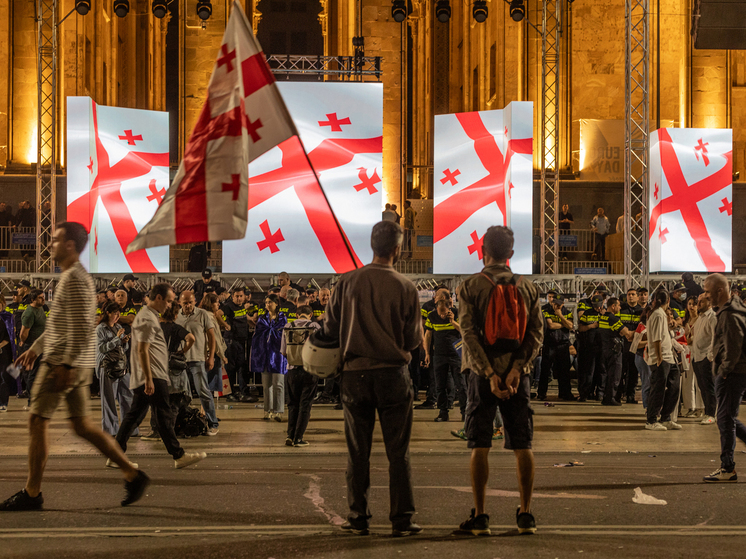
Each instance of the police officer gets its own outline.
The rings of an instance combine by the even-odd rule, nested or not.
[[[634,359],[634,354],[630,353],[631,342],[625,339],[622,356],[622,377],[616,397],[620,402],[626,393],[626,402],[632,404],[637,403],[635,396],[635,392],[638,380],[638,373]],[[630,288],[627,292],[626,302],[621,305],[619,316],[624,327],[630,332],[635,332],[640,321],[640,316],[642,312],[642,306],[640,306],[638,292],[636,288]]]
[[[602,348],[602,366],[601,381],[599,387],[599,393],[603,395],[602,405],[618,406],[622,403],[614,397],[620,382],[622,367],[622,354],[624,346],[623,339],[630,340],[632,335],[622,322],[618,315],[621,307],[620,302],[616,297],[608,298],[606,311],[599,314],[598,331]]]
[[[232,299],[228,300],[223,306],[224,319],[231,328],[226,340],[228,344],[226,356],[228,360],[226,369],[234,392],[225,399],[234,402],[256,402],[257,398],[250,395],[245,376],[248,371],[249,325],[247,314],[245,288],[238,287],[233,290]],[[240,388],[236,391],[236,386]]]
[[[670,301],[669,305],[673,313],[675,319],[678,325],[681,325],[686,312],[686,304],[687,290],[684,284],[680,282],[675,284],[670,296]]]
[[[421,381],[424,377],[428,379],[428,386],[425,401],[415,406],[415,409],[435,409],[437,402],[436,380],[435,376],[434,367],[426,365],[423,363],[419,370],[420,376],[420,382],[418,384],[418,389],[423,384]],[[421,312],[423,332],[425,331],[427,319],[430,313],[436,310],[436,299],[440,296],[446,296],[450,298],[450,292],[446,285],[436,285],[432,299],[422,304],[421,308]],[[418,348],[415,353],[420,353]],[[423,349],[424,347],[424,338],[423,340]]]
[[[553,299],[541,308],[545,323],[544,345],[542,351],[541,370],[538,391],[538,400],[546,400],[549,381],[552,373],[558,382],[559,398],[568,401],[572,401],[576,399],[572,392],[570,380],[570,332],[574,327],[572,313],[564,307],[565,298],[562,294],[554,293]]]
[[[599,316],[604,301],[604,297],[597,289],[592,297],[583,299],[578,304],[577,310],[578,318],[578,364],[579,368],[578,375],[578,387],[579,397],[578,401],[583,402],[594,397],[593,392],[593,380],[596,369],[601,367],[601,350],[598,338]]]

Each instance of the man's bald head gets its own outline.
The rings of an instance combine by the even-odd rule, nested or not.
[[[185,303],[194,302],[195,298],[194,292],[190,291],[183,291],[181,294],[180,299],[181,303]]]
[[[704,288],[712,305],[718,307],[719,307],[726,303],[730,298],[728,282],[727,278],[723,274],[715,273],[710,275],[705,279]]]

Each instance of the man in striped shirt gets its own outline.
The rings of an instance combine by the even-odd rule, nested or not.
[[[41,510],[43,503],[41,483],[48,454],[48,423],[63,399],[67,403],[70,421],[77,435],[91,442],[117,467],[121,468],[125,481],[125,497],[120,504],[125,507],[141,498],[149,482],[149,478],[127,459],[112,437],[105,433],[89,419],[89,386],[96,363],[95,309],[96,301],[94,283],[79,261],[79,256],[87,243],[88,235],[83,225],[73,222],[64,222],[56,226],[52,243],[53,256],[63,270],[54,295],[54,303],[48,319],[45,332],[30,348],[17,359],[16,365],[29,369],[43,352],[43,360],[31,391],[29,461],[29,473],[25,488],[0,504],[0,511]]]

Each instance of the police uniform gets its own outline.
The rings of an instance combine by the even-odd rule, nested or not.
[[[608,405],[614,405],[613,401],[620,382],[622,369],[622,354],[624,350],[623,338],[620,336],[624,326],[619,316],[608,312],[599,316],[599,335],[603,354],[601,379],[598,390],[603,396],[603,404]]]
[[[669,307],[671,308],[674,318],[679,318],[683,320],[685,315],[686,311],[685,303],[679,301],[671,296],[669,302]]]
[[[439,411],[438,417],[442,419],[448,419],[449,409],[453,403],[453,396],[454,388],[463,415],[466,405],[466,388],[464,378],[461,372],[461,357],[456,347],[461,341],[461,335],[448,317],[441,317],[435,309],[429,313],[424,327],[431,332],[433,342],[432,347],[432,360],[431,367],[434,372],[437,394],[437,407]],[[450,308],[454,315],[454,321],[458,321],[458,311],[454,308]]]
[[[623,395],[625,395],[629,403],[634,403],[636,386],[638,381],[638,372],[635,363],[634,354],[630,352],[631,342],[625,339],[622,362],[622,379],[619,386],[619,392],[616,398],[621,401]],[[621,307],[619,315],[623,325],[631,332],[635,331],[640,321],[640,317],[643,309],[639,304],[633,306],[626,303]]]
[[[289,301],[284,299],[280,299],[280,303],[278,306],[278,311],[284,314],[287,319],[287,323],[291,323],[297,319],[297,306],[293,303]]]
[[[560,319],[551,303],[548,303],[541,308],[545,323],[545,333],[542,351],[541,370],[537,394],[539,399],[545,399],[551,373],[558,380],[559,398],[567,400],[574,399],[570,381],[570,340],[569,336],[570,330],[564,326],[559,329],[549,329],[546,323],[547,319],[555,323],[561,323]],[[572,312],[562,306],[559,312],[563,317],[571,322],[573,321]]]
[[[313,312],[313,318],[315,322],[320,322],[322,316],[325,312],[325,306],[318,301],[315,301],[310,305]]]
[[[418,390],[422,383],[423,378],[428,380],[427,390],[425,400],[421,405],[424,407],[435,407],[437,400],[437,393],[434,369],[431,362],[429,367],[425,368],[419,367],[417,377],[419,382],[414,383]],[[434,311],[436,307],[434,299],[430,299],[423,304],[421,308],[421,315],[423,319],[423,329],[430,312]],[[420,357],[420,350],[418,349],[413,352],[413,359],[416,354],[419,363]]]
[[[226,371],[232,386],[239,387],[238,392],[234,390],[233,399],[237,399],[249,393],[245,376],[248,370],[249,327],[248,322],[248,310],[242,305],[237,305],[231,300],[227,300],[223,306],[224,319],[231,328],[226,334],[227,349],[226,354],[228,360]]]
[[[581,399],[589,399],[593,397],[593,382],[594,374],[601,366],[601,349],[598,338],[598,329],[591,329],[584,332],[578,332],[578,391]],[[599,312],[593,306],[591,298],[584,298],[578,304],[578,321],[580,325],[589,325],[599,320]]]

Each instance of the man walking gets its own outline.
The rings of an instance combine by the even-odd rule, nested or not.
[[[705,426],[715,423],[716,401],[712,365],[713,355],[712,351],[714,330],[717,322],[715,312],[711,307],[709,296],[705,293],[698,295],[698,314],[690,326],[691,330],[688,342],[691,348],[691,359],[694,372],[702,397],[705,410],[705,414],[700,423]]]
[[[716,322],[712,352],[713,356],[713,368],[715,375],[715,391],[717,403],[717,422],[720,433],[721,451],[721,467],[703,478],[705,482],[737,482],[734,455],[737,437],[746,443],[746,427],[738,418],[740,408],[746,388],[746,355],[744,351],[744,337],[746,333],[746,307],[738,296],[730,297],[727,280],[722,274],[712,274],[706,278],[704,288],[712,304],[716,309]]]
[[[359,535],[368,535],[371,513],[368,507],[368,495],[370,488],[370,457],[376,410],[379,417],[389,465],[392,534],[396,537],[421,533],[421,527],[411,521],[415,510],[409,458],[409,446],[413,417],[413,395],[408,368],[411,353],[422,341],[421,321],[417,290],[412,282],[394,270],[393,266],[400,256],[403,237],[402,227],[391,221],[381,221],[373,227],[371,241],[374,257],[372,263],[342,276],[335,288],[326,310],[324,334],[339,339],[343,362],[341,389],[348,452],[347,481],[349,513],[347,522],[341,527]]]
[[[89,441],[121,469],[125,480],[125,498],[121,501],[122,506],[132,504],[141,498],[149,482],[148,476],[131,464],[111,437],[105,433],[90,420],[88,407],[90,382],[96,362],[95,311],[96,300],[94,283],[79,261],[79,256],[87,243],[88,235],[81,223],[64,222],[57,225],[52,242],[53,257],[63,270],[55,292],[54,304],[49,316],[45,333],[24,353],[17,359],[16,364],[29,368],[43,352],[43,360],[31,392],[29,459],[29,473],[25,488],[0,504],[0,511],[16,511],[41,510],[44,501],[41,491],[41,484],[48,453],[48,428],[50,419],[63,399],[67,403],[70,421],[77,435]]]
[[[181,309],[175,322],[184,328],[195,337],[195,342],[186,353],[187,371],[190,376],[198,394],[208,422],[207,436],[217,436],[219,425],[217,419],[213,395],[208,386],[207,375],[205,364],[207,362],[207,369],[212,370],[214,365],[216,342],[216,335],[221,335],[215,332],[212,320],[208,313],[204,309],[195,307],[195,296],[190,290],[181,293]]]
[[[488,453],[492,445],[493,425],[499,407],[505,431],[505,449],[513,450],[516,457],[520,502],[516,515],[519,534],[533,534],[536,530],[536,524],[530,508],[533,488],[534,462],[532,450],[533,424],[530,397],[531,380],[530,367],[542,344],[544,327],[538,291],[535,285],[525,278],[517,278],[506,264],[513,254],[513,231],[507,227],[493,226],[488,229],[483,239],[484,270],[470,277],[460,286],[461,322],[462,335],[471,364],[471,372],[468,378],[468,403],[466,414],[465,433],[471,450],[471,476],[475,507],[470,518],[461,524],[460,530],[476,535],[489,534],[489,517],[485,512],[484,503],[489,471]],[[504,353],[487,346],[485,337],[487,314],[494,290],[501,289],[507,298],[513,288],[521,295],[512,300],[517,303],[521,298],[524,306],[516,310],[525,320],[525,331],[515,351]],[[521,323],[506,324],[508,320],[505,312],[503,325],[507,331]]]

